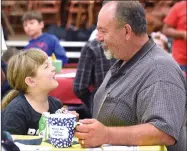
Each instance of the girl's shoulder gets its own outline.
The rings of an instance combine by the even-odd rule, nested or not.
[[[10,108],[12,109],[25,108],[26,108],[27,104],[26,100],[24,96],[20,94],[17,94],[19,95],[12,99],[12,100],[7,106],[5,109],[7,108],[11,109]]]
[[[4,110],[2,110],[2,116],[5,116],[6,117],[10,115],[11,116],[30,116],[31,112],[30,114],[30,109],[28,104],[26,100],[23,96],[19,95],[17,96],[6,106]]]
[[[63,106],[62,101],[57,98],[50,96],[48,96],[48,100],[51,105],[54,105]]]

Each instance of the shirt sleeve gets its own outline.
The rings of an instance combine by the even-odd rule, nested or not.
[[[27,123],[26,118],[24,114],[18,111],[14,112],[7,112],[3,113],[2,118],[2,129],[3,131],[7,131],[12,134],[22,135],[26,135],[27,133]]]
[[[90,46],[91,43],[87,43],[82,49],[81,51],[81,55],[78,64],[78,66],[75,79],[73,85],[73,90],[75,93],[77,97],[78,97],[85,103],[90,99],[91,93],[89,90],[89,87],[92,83],[92,76],[93,68],[95,61],[95,60],[94,56],[93,51]]]
[[[181,129],[184,123],[185,115],[185,106],[186,98],[185,93],[183,89],[171,83],[167,82],[160,81],[153,84],[142,91],[138,94],[137,111],[137,116],[140,123],[150,123],[160,130],[164,132],[178,140],[180,132]]]
[[[164,21],[164,23],[168,24],[169,26],[176,27],[177,26],[178,14],[178,4],[177,4],[173,6],[170,10],[168,14],[165,18]]]
[[[68,59],[66,55],[66,51],[65,51],[64,47],[61,46],[59,40],[55,37],[53,38],[55,39],[54,43],[55,47],[54,45],[54,53],[57,58],[58,59],[63,61],[63,65],[67,64],[68,63]]]

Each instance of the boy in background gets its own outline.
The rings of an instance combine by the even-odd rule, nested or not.
[[[44,23],[43,18],[41,13],[36,11],[29,11],[25,13],[22,18],[23,26],[25,32],[30,38],[29,44],[26,47],[25,45],[25,49],[34,48],[39,48],[46,52],[49,55],[47,56],[52,56],[52,54],[53,52],[58,60],[62,60],[64,66],[68,61],[65,50],[60,44],[58,38],[53,35],[47,33],[43,33],[42,30],[44,27]]]

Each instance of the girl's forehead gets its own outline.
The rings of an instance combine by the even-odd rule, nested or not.
[[[43,64],[42,64],[37,67],[36,73],[40,72],[44,70],[45,66],[49,64],[48,59],[44,61]]]
[[[48,56],[46,52],[41,50],[38,51],[41,51],[46,57],[47,59],[48,57]]]
[[[51,61],[47,58],[46,59],[43,63],[42,65],[47,64]]]

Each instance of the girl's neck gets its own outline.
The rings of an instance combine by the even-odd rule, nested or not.
[[[31,94],[27,93],[29,94],[25,94],[25,97],[29,100],[27,101],[34,102],[39,104],[46,103],[48,100],[48,95],[42,95],[36,94],[38,95]]]
[[[28,102],[32,107],[34,110],[42,114],[43,112],[47,112],[49,109],[48,96],[46,95],[37,95],[29,94],[25,94],[25,96]]]

